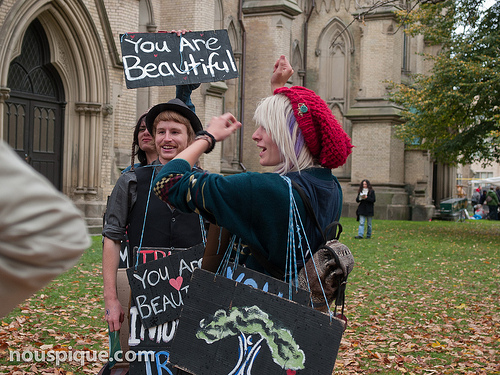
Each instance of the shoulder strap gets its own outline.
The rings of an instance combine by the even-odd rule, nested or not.
[[[334,239],[338,240],[343,229],[339,222],[335,221],[329,224],[324,232],[320,225],[316,215],[312,207],[311,203],[309,199],[302,188],[294,180],[290,179],[293,186],[296,189],[300,196],[306,209],[306,211],[310,218],[311,218],[323,237],[323,243],[325,243],[329,240]]]

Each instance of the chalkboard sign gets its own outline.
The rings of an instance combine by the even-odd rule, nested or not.
[[[132,356],[129,352],[129,373],[134,375],[171,374],[176,374],[177,370],[173,366],[167,362],[172,341],[178,325],[178,319],[164,323],[154,327],[146,328],[142,325],[136,305],[130,308],[130,334],[128,342],[130,350],[136,353]]]
[[[172,255],[127,269],[127,275],[131,289],[132,296],[134,303],[138,310],[143,325],[147,328],[153,327],[178,318],[188,291],[190,279],[193,272],[196,267],[200,267],[205,245],[201,243],[186,250],[173,253]]]
[[[195,269],[191,280],[190,292],[186,299],[170,352],[170,362],[177,367],[196,375],[234,374],[312,375],[332,373],[340,344],[344,327],[343,322],[313,309],[262,291],[201,269]]]
[[[286,298],[290,299],[304,306],[309,306],[311,301],[311,294],[307,290],[292,287],[290,291],[290,284],[286,283],[275,278],[258,272],[248,268],[239,266],[235,268],[233,263],[230,263],[226,270],[225,275],[227,278],[264,291],[270,293]]]
[[[144,264],[151,261],[155,261],[164,257],[170,256],[175,253],[187,250],[187,248],[179,248],[147,247],[141,247],[139,252],[137,245],[133,250],[133,264]]]
[[[177,370],[168,362],[170,354],[168,348],[164,348],[160,349],[151,347],[143,347],[139,349],[133,349],[133,355],[128,353],[129,357],[136,360],[129,362],[129,375],[158,375],[177,374]]]
[[[131,349],[135,349],[145,347],[155,347],[158,349],[165,348],[169,348],[175,334],[178,324],[178,319],[163,323],[157,326],[146,328],[142,323],[136,306],[131,306],[130,311],[130,333],[128,341],[129,346]]]
[[[238,73],[227,32],[227,30],[212,30],[197,32],[188,32],[180,36],[174,33],[128,33],[120,36],[124,71],[127,88],[136,88],[140,87],[177,85],[225,80],[238,77]]]

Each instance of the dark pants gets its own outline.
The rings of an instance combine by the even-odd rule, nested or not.
[[[488,206],[489,210],[489,213],[488,218],[491,220],[498,220],[498,206],[490,205]]]

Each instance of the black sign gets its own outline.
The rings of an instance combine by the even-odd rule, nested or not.
[[[177,367],[197,375],[230,374],[268,374],[279,375],[332,374],[344,327],[343,322],[313,309],[214,274],[206,270],[196,269],[192,276],[189,295],[186,299],[169,355],[170,362]]]
[[[238,77],[238,73],[227,32],[227,30],[213,30],[198,32],[188,32],[178,37],[175,33],[128,33],[120,36],[124,71],[127,88],[136,88],[140,87],[177,85],[225,80]]]
[[[129,357],[135,359],[129,363],[129,374],[138,375],[170,375],[177,374],[177,370],[168,362],[170,354],[168,348],[159,349],[151,347],[144,347],[137,350],[133,349],[134,356],[128,353]]]
[[[151,261],[155,261],[162,258],[169,256],[175,253],[180,252],[187,250],[186,248],[174,248],[152,247],[141,247],[139,252],[137,245],[133,250],[133,260],[132,264],[144,264]]]
[[[127,269],[127,275],[131,289],[133,301],[138,310],[143,325],[147,328],[153,327],[178,318],[188,291],[190,279],[194,269],[201,266],[201,262],[205,246],[201,243],[186,250],[173,253],[172,255]]]
[[[235,268],[233,263],[230,263],[226,270],[225,275],[227,278],[235,281],[261,290],[270,293],[286,298],[290,299],[304,306],[310,306],[311,298],[311,293],[303,289],[292,287],[290,289],[290,284],[286,283],[275,278],[244,267],[239,266]]]

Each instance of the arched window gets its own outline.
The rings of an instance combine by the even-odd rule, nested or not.
[[[219,29],[223,29],[224,27],[223,23],[224,23],[223,15],[223,11],[222,4],[220,0],[214,0],[214,27],[216,30]]]
[[[319,89],[319,93],[326,101],[339,103],[342,106],[346,105],[347,95],[347,85],[349,74],[350,60],[353,49],[353,42],[351,34],[340,19],[334,18],[323,30],[318,41],[318,45],[316,52],[320,60],[320,72],[319,76],[324,78],[325,85],[321,85]]]
[[[354,50],[353,38],[350,32],[339,18],[334,18],[329,22],[320,35],[317,46],[316,53],[320,60],[319,69],[319,76],[322,77],[322,84],[318,85],[318,93],[328,104],[333,113],[348,134],[351,134],[351,122],[343,116],[349,107],[349,89],[348,84],[349,80],[351,56]],[[337,177],[348,177],[350,173],[350,158],[347,163],[342,167],[336,170]]]
[[[292,59],[291,64],[294,69],[294,73],[292,77],[292,84],[294,85],[303,86],[303,80],[304,74],[302,54],[300,50],[299,40],[295,40],[292,47]]]

